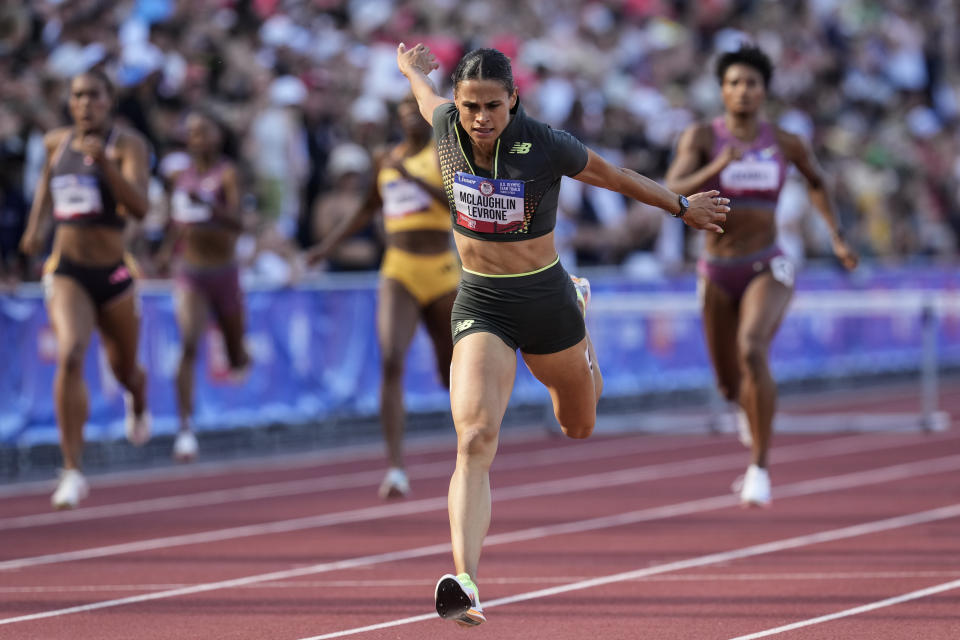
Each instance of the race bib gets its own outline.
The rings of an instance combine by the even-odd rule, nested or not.
[[[524,223],[524,182],[517,180],[491,179],[478,177],[464,172],[457,172],[454,178],[453,188],[456,211],[456,223],[464,228],[483,233],[506,233],[520,231]]]
[[[212,215],[212,211],[210,207],[202,202],[198,202],[191,198],[185,190],[176,190],[173,194],[171,202],[172,212],[172,216],[175,221],[186,224],[191,224],[205,222],[211,219]]]
[[[720,182],[721,190],[740,191],[775,191],[779,186],[780,167],[777,162],[768,160],[747,159],[739,161],[732,162],[720,173]]]
[[[50,182],[51,196],[52,196],[54,217],[60,220],[67,220],[79,217],[100,215],[103,208],[99,182],[96,176],[84,174],[68,174],[53,177]]]
[[[410,214],[428,210],[431,204],[431,196],[415,182],[403,179],[388,182],[384,184],[382,197],[383,203],[383,213],[386,218],[399,218]]]

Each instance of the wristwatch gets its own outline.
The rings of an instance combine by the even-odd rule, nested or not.
[[[688,209],[689,207],[689,202],[685,196],[679,194],[678,201],[680,209],[677,213],[672,213],[671,215],[676,218],[682,218]]]

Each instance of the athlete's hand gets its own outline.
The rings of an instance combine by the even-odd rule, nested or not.
[[[105,145],[103,139],[97,135],[85,134],[80,142],[80,149],[84,156],[84,164],[100,163],[104,161],[105,157]]]
[[[404,165],[403,162],[405,158],[401,155],[396,153],[390,153],[385,156],[381,162],[381,167],[387,169],[394,169],[404,178],[410,179],[411,176]]]
[[[39,253],[43,247],[43,239],[35,228],[28,226],[23,235],[19,244],[19,249],[22,254],[29,256],[33,256]]]
[[[845,269],[852,270],[857,266],[859,259],[857,252],[839,235],[835,235],[832,241],[832,245],[834,253]]]
[[[720,191],[713,191],[698,193],[688,197],[689,207],[682,219],[684,223],[693,228],[711,231],[722,234],[724,232],[720,224],[726,221],[730,200],[720,196]]]
[[[725,166],[734,161],[739,160],[743,157],[744,152],[740,147],[733,145],[727,145],[722,150],[719,156]]]
[[[306,266],[313,267],[327,259],[327,255],[329,252],[323,249],[322,245],[318,245],[311,248],[306,251],[303,256],[303,260]]]
[[[405,76],[409,77],[411,73],[418,71],[426,76],[432,71],[439,68],[439,64],[434,55],[425,45],[419,43],[411,49],[406,49],[405,44],[401,42],[398,47],[397,52],[397,62],[400,70]]]

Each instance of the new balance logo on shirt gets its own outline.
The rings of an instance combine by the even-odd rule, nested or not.
[[[527,154],[530,150],[533,144],[529,142],[515,142],[508,153],[515,154]]]

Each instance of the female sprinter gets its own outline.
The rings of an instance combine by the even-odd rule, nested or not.
[[[93,331],[97,327],[114,376],[126,390],[126,437],[135,445],[143,445],[150,437],[150,418],[146,405],[146,375],[136,360],[139,334],[139,307],[135,296],[132,264],[125,259],[123,229],[129,217],[140,219],[147,213],[148,155],[146,139],[134,131],[111,123],[113,88],[105,74],[90,70],[71,79],[69,109],[74,125],[50,131],[45,137],[47,160],[37,185],[28,223],[20,247],[29,256],[42,250],[47,216],[52,209],[55,226],[53,252],[44,269],[48,314],[59,345],[54,383],[54,401],[65,465],[51,503],[56,509],[75,508],[89,491],[81,470],[84,424],[88,416],[88,398],[83,376],[84,357]]]
[[[397,145],[376,157],[377,177],[363,206],[345,218],[307,257],[310,263],[320,262],[346,237],[367,225],[377,210],[382,211],[387,248],[382,261],[378,298],[377,329],[381,355],[381,418],[389,466],[378,492],[382,498],[406,496],[410,488],[403,461],[404,408],[403,385],[405,359],[419,321],[423,319],[434,347],[438,374],[445,387],[449,387],[450,364],[453,346],[450,331],[451,311],[460,277],[459,264],[451,246],[451,222],[435,147],[432,143],[430,126],[420,115],[416,101],[410,96],[398,105],[397,114],[404,138]]]
[[[426,74],[438,66],[430,50],[420,43],[408,51],[402,43],[398,48],[398,66],[409,80],[423,117],[432,121],[458,249],[464,273],[451,318],[454,346],[451,370],[451,407],[458,438],[457,460],[448,497],[455,574],[442,576],[434,592],[439,616],[470,626],[485,621],[474,580],[490,516],[491,502],[488,472],[496,451],[500,426],[514,382],[517,348],[534,376],[549,389],[556,417],[567,437],[584,438],[592,433],[603,381],[584,322],[590,284],[569,276],[560,264],[553,238],[561,176],[566,175],[592,185],[604,187],[671,212],[695,228],[721,231],[728,203],[715,191],[685,198],[632,171],[613,166],[565,132],[555,130],[527,116],[519,102],[508,57],[493,49],[479,49],[466,54],[454,72],[454,101],[439,96]]]
[[[251,362],[244,345],[244,302],[239,283],[239,272],[235,256],[236,241],[241,230],[239,189],[236,170],[232,162],[223,155],[223,132],[218,123],[208,115],[194,111],[185,120],[189,163],[185,168],[172,176],[171,216],[174,223],[174,243],[181,251],[176,271],[176,313],[181,335],[181,354],[176,381],[180,425],[173,447],[173,458],[184,463],[194,459],[198,453],[198,444],[191,423],[194,407],[194,376],[198,346],[212,314],[222,334],[231,371],[242,373]]]
[[[766,122],[761,115],[772,72],[770,60],[760,49],[746,45],[737,51],[725,53],[717,61],[716,72],[726,112],[711,122],[693,125],[681,135],[674,160],[667,174],[667,187],[684,194],[703,189],[720,189],[733,200],[735,210],[721,235],[708,235],[704,255],[698,264],[706,340],[721,392],[730,401],[740,404],[750,431],[740,438],[752,448],[752,458],[740,488],[740,500],[746,506],[768,506],[772,499],[767,465],[777,390],[768,365],[769,347],[793,293],[794,267],[777,246],[774,213],[789,162],[808,180],[810,198],[833,233],[833,250],[844,266],[852,270],[858,257],[843,239],[821,168],[804,140]]]

